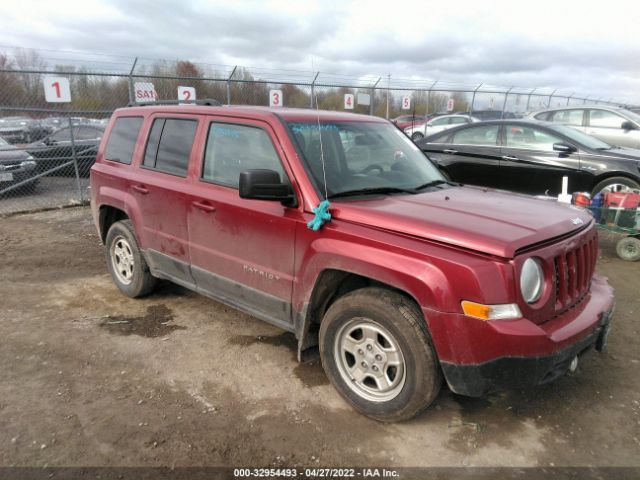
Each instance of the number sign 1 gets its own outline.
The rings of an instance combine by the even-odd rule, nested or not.
[[[184,102],[188,102],[190,103],[196,101],[196,90],[194,87],[178,86],[178,99],[181,103]]]
[[[71,98],[69,80],[64,77],[53,77],[49,76],[43,78],[45,97],[46,101],[52,103],[66,103],[71,102]]]
[[[269,95],[269,106],[272,107],[282,107],[283,103],[283,95],[282,90],[270,90]]]
[[[345,94],[344,97],[344,109],[354,109],[354,95],[352,94]]]
[[[402,99],[402,109],[405,110],[410,110],[411,106],[411,101],[410,96],[403,96]]]

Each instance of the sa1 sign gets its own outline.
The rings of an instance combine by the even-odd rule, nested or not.
[[[178,86],[178,100],[181,102],[192,102],[196,100],[196,89],[193,87]]]
[[[69,80],[64,77],[44,77],[43,82],[46,101],[52,103],[66,103],[71,102],[71,98]]]
[[[272,107],[282,107],[283,103],[283,97],[282,90],[270,90],[269,95],[269,106]]]
[[[137,82],[134,84],[135,98],[136,103],[146,103],[153,102],[157,100],[157,95],[153,83],[149,82]]]
[[[411,103],[410,96],[403,96],[402,99],[402,109],[405,110],[410,110],[411,106]]]
[[[354,95],[352,94],[345,94],[344,97],[344,109],[354,109]]]
[[[447,104],[447,111],[451,112],[452,110],[453,112],[454,108],[455,102],[453,98],[449,98]]]

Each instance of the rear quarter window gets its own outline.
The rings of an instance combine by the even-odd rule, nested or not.
[[[142,117],[119,117],[116,121],[114,126],[111,131],[105,151],[104,158],[108,160],[126,164],[131,164],[134,150],[142,122]]]

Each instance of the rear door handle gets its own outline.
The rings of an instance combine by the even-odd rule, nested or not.
[[[148,194],[149,192],[149,191],[145,186],[141,185],[134,185],[133,184],[132,189],[139,193],[144,194]]]
[[[457,154],[458,152],[457,150],[449,149],[445,149],[444,148],[443,153],[448,154]]]
[[[193,205],[193,206],[207,213],[212,213],[216,211],[216,207],[212,205],[205,202],[195,201],[194,200]]]
[[[515,156],[506,155],[501,157],[503,160],[510,161],[520,161],[520,159],[519,158]]]

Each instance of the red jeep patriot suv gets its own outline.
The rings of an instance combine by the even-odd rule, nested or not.
[[[576,367],[578,356],[590,348],[603,349],[613,308],[613,294],[605,279],[594,274],[598,248],[596,228],[591,215],[583,210],[529,197],[450,183],[404,134],[387,121],[370,116],[321,111],[254,107],[149,106],[118,109],[111,118],[91,173],[92,211],[99,233],[106,246],[107,266],[119,290],[134,298],[150,293],[158,279],[169,280],[253,315],[297,335],[299,360],[310,358],[318,351],[328,378],[344,398],[359,411],[378,420],[392,421],[410,418],[428,406],[438,394],[443,378],[454,392],[476,397],[493,390],[545,383]],[[329,200],[330,220],[316,230],[307,227],[322,201]]]

